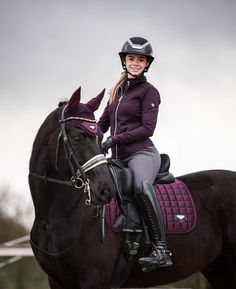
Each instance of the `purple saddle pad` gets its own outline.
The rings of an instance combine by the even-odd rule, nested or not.
[[[190,193],[186,185],[179,179],[175,179],[175,182],[168,184],[156,184],[155,187],[156,191],[156,195],[160,205],[163,217],[164,222],[165,230],[167,234],[176,234],[187,233],[191,231],[195,227],[196,223],[196,212],[194,204]],[[111,202],[106,205],[106,219],[111,228],[112,228],[117,219],[120,214],[120,210],[118,206],[115,198],[113,198]]]

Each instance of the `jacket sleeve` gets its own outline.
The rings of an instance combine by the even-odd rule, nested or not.
[[[157,89],[153,87],[150,87],[144,96],[142,103],[142,125],[137,128],[130,131],[119,134],[116,135],[112,137],[114,144],[134,143],[140,140],[148,138],[152,136],[154,132],[156,126],[158,113],[160,102],[161,102],[159,93]]]
[[[108,112],[108,103],[106,107],[107,108],[105,108],[103,113],[98,122],[98,124],[102,132],[103,133],[107,132],[110,126],[110,120]]]

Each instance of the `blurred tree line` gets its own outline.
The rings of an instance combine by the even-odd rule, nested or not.
[[[33,257],[25,257],[13,263],[0,268],[0,289],[49,289],[49,287],[46,276],[42,271],[38,265]],[[22,220],[23,216],[20,208],[15,205],[12,194],[7,186],[5,186],[0,188],[0,243],[7,242],[29,234],[29,231],[23,223]],[[0,263],[1,263],[12,257],[0,257]],[[15,208],[11,208],[11,210],[6,209],[12,204],[14,204]]]
[[[0,266],[0,289],[49,289],[47,278],[33,257],[25,257],[13,263],[3,267]],[[29,231],[22,221],[25,217],[21,209],[13,199],[13,195],[7,186],[0,188],[0,243],[7,242],[29,234]],[[201,273],[197,273],[192,276],[184,280],[179,281],[179,282],[164,286],[160,286],[160,288],[180,288],[203,289],[208,289],[206,282]],[[8,257],[0,257],[0,263],[10,258]],[[9,205],[11,208],[11,214],[9,214]]]

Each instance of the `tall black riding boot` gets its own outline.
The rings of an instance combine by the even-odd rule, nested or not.
[[[160,207],[155,195],[155,193],[151,184],[147,182],[143,182],[143,192],[137,195],[137,198],[140,209],[147,227],[148,232],[152,245],[152,249],[148,256],[139,259],[139,262],[142,266],[142,271],[147,272],[151,271],[159,267],[166,267],[172,265],[172,261],[170,257],[173,254],[167,249],[166,242],[165,233],[162,215]]]

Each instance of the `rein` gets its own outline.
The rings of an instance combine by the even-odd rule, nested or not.
[[[63,140],[64,150],[72,175],[70,181],[64,181],[48,177],[45,175],[38,174],[30,171],[30,175],[37,178],[42,180],[64,185],[76,187],[74,188],[79,189],[84,189],[84,193],[88,196],[85,202],[86,205],[91,205],[91,198],[90,181],[85,173],[102,164],[107,163],[106,157],[102,154],[96,155],[90,159],[81,166],[69,142],[69,139],[66,130],[65,125],[66,121],[73,119],[85,120],[92,122],[96,122],[96,120],[88,119],[77,117],[70,117],[66,118],[64,117],[67,106],[66,104],[62,110],[60,124],[61,122],[61,130],[58,137],[58,141],[62,137]],[[58,151],[58,147],[56,153],[56,155]]]

